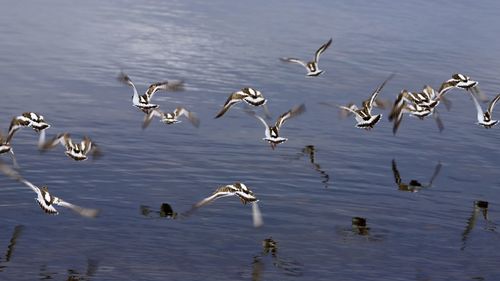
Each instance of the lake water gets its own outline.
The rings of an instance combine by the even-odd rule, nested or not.
[[[48,185],[53,194],[76,204],[102,210],[96,219],[83,218],[59,206],[59,216],[45,215],[36,204],[33,191],[4,176],[0,175],[0,280],[438,280],[500,280],[500,235],[496,224],[500,222],[499,127],[487,130],[475,125],[475,107],[465,91],[455,89],[447,96],[454,103],[450,111],[439,107],[445,130],[440,134],[433,119],[405,118],[395,137],[385,111],[383,120],[371,131],[358,130],[353,119],[340,119],[338,109],[322,105],[323,101],[334,104],[361,103],[391,72],[396,74],[379,96],[392,101],[403,87],[418,92],[425,83],[437,87],[454,73],[470,75],[490,98],[500,91],[500,45],[499,2],[439,1],[263,1],[242,2],[236,1],[2,1],[0,13],[0,80],[1,84],[0,123],[4,133],[12,117],[26,111],[41,112],[52,126],[47,132],[48,137],[66,131],[76,138],[88,135],[102,148],[103,158],[78,163],[65,156],[61,147],[40,155],[36,147],[37,136],[30,128],[19,131],[13,142],[22,176],[38,185]],[[166,111],[181,105],[197,113],[202,123],[198,130],[185,121],[169,127],[155,120],[147,130],[141,130],[143,114],[131,105],[131,89],[115,80],[121,70],[129,74],[141,93],[152,82],[171,79],[185,79],[185,91],[156,94],[153,101]],[[259,89],[266,96],[273,119],[294,106],[305,102],[307,113],[287,122],[280,133],[290,139],[273,150],[263,140],[264,126],[244,112],[240,103],[219,119],[213,118],[231,92],[250,86]],[[218,200],[183,220],[159,216],[160,204],[167,203],[180,214],[222,185],[243,181],[259,198],[265,224],[260,228],[252,227],[251,208],[233,197]],[[288,55],[306,59],[331,37],[334,44],[322,55],[320,66],[326,73],[314,78],[306,77],[303,67],[281,63],[278,58]],[[426,185],[440,162],[442,168],[431,186],[414,193],[398,190],[393,174],[393,162],[405,183],[415,179]],[[366,218],[367,228],[357,229],[350,224],[354,216]],[[278,244],[274,249],[263,247],[263,240],[271,238]],[[473,206],[477,200],[489,202],[488,209]]]

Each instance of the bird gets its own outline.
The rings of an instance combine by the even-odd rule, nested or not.
[[[87,159],[87,153],[92,152],[92,157],[96,158],[100,156],[101,152],[97,145],[88,137],[85,135],[80,143],[74,143],[69,133],[61,133],[56,136],[52,139],[44,143],[41,147],[41,151],[45,151],[54,147],[60,143],[66,148],[65,154],[69,157],[76,161],[82,161]]]
[[[18,163],[17,163],[16,159],[11,143],[10,143],[15,131],[13,131],[6,136],[6,138],[0,131],[0,155],[6,153],[10,153],[13,164],[16,167],[18,167]]]
[[[485,128],[490,128],[496,125],[499,121],[500,120],[493,120],[492,117],[492,112],[496,104],[500,99],[500,94],[499,94],[492,100],[491,100],[487,109],[484,113],[477,99],[474,95],[475,94],[471,93],[471,97],[476,107],[477,113],[477,124],[484,127]]]
[[[358,108],[354,103],[348,106],[340,106],[341,109],[345,110],[354,114],[357,122],[356,127],[359,128],[368,130],[373,128],[378,122],[381,118],[383,114],[372,115],[371,111],[373,107],[375,101],[378,95],[388,81],[394,77],[394,74],[391,74],[381,85],[377,87],[371,95],[370,98],[362,102],[362,108]]]
[[[260,91],[253,88],[246,87],[238,91],[232,93],[228,98],[224,104],[222,109],[219,111],[215,117],[216,119],[221,117],[234,105],[242,101],[246,102],[248,104],[256,107],[265,105],[267,101],[264,97]]]
[[[122,72],[118,78],[119,81],[132,87],[134,92],[132,99],[133,106],[137,107],[146,113],[150,110],[159,107],[159,105],[151,103],[151,99],[156,92],[160,90],[165,90],[165,91],[173,89],[178,89],[182,87],[184,81],[173,81],[167,82],[169,81],[158,82],[151,84],[143,95],[139,95],[135,86],[131,80],[128,75]]]
[[[452,75],[451,79],[447,80],[448,81],[443,82],[439,90],[439,92],[440,92],[447,89],[455,88],[459,88],[467,90],[470,90],[474,88],[478,85],[478,82],[473,80],[468,76],[461,74],[457,73]]]
[[[51,195],[48,190],[47,186],[38,187],[22,177],[19,173],[4,163],[0,162],[0,171],[9,177],[17,181],[22,183],[32,189],[37,195],[36,200],[41,208],[44,212],[51,215],[55,215],[59,214],[54,205],[63,207],[68,208],[80,215],[86,217],[90,217],[92,218],[97,216],[100,210],[94,209],[90,209],[81,207],[67,202],[60,198]]]
[[[158,109],[154,109],[149,112],[145,115],[142,127],[144,129],[148,127],[154,117],[159,117],[161,122],[165,124],[169,125],[182,122],[183,121],[178,120],[179,117],[184,116],[188,119],[193,126],[199,127],[200,121],[194,112],[189,111],[183,107],[178,107],[172,112],[166,112],[168,113],[163,112]]]
[[[396,162],[393,158],[392,163],[392,169],[395,182],[398,187],[399,191],[417,192],[421,189],[424,188],[431,187],[435,179],[438,175],[441,169],[442,165],[440,162],[436,165],[435,170],[428,184],[423,184],[421,183],[417,180],[412,180],[408,183],[404,183],[401,179],[400,174],[397,168]]]
[[[307,76],[318,76],[324,72],[323,70],[320,70],[318,64],[320,55],[330,46],[332,42],[332,37],[331,39],[320,47],[315,53],[315,55],[313,61],[305,62],[299,59],[295,58],[290,58],[286,57],[280,58],[281,61],[291,63],[295,63],[299,64],[303,66],[307,69]]]
[[[13,118],[11,121],[9,128],[9,134],[13,134],[16,131],[22,128],[30,127],[38,133],[39,133],[39,137],[38,146],[40,147],[45,141],[45,130],[51,127],[45,120],[43,116],[38,113],[34,112],[25,112],[20,115]]]
[[[233,196],[237,196],[244,205],[251,202],[252,206],[253,222],[255,227],[259,227],[263,225],[262,215],[257,204],[258,200],[252,191],[243,183],[239,182],[234,182],[236,183],[221,186],[216,189],[212,195],[207,197],[195,204],[193,206],[185,215],[189,215],[195,210],[208,204],[220,198],[224,197]]]
[[[437,93],[435,91],[431,86],[425,85],[421,93],[414,93],[404,89],[400,92],[395,101],[389,116],[389,121],[394,121],[393,130],[393,134],[396,134],[402,120],[404,114],[408,114],[411,116],[417,117],[422,120],[427,116],[432,115],[436,121],[439,131],[442,132],[444,127],[436,108],[440,101],[444,99],[444,94],[450,89],[444,89]]]
[[[289,139],[279,136],[279,130],[286,120],[299,115],[305,112],[305,104],[300,105],[295,107],[286,112],[279,116],[274,126],[269,126],[265,120],[261,117],[257,115],[253,114],[254,116],[264,124],[265,128],[265,136],[264,140],[270,143],[272,149],[274,150],[277,144],[280,144],[285,142]]]

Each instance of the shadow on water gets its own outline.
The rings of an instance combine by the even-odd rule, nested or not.
[[[99,269],[99,265],[98,261],[91,259],[87,259],[87,267],[85,273],[80,273],[76,270],[72,269],[67,269],[67,275],[64,280],[69,281],[87,281],[91,280],[98,270]],[[58,274],[57,272],[51,272],[48,270],[47,265],[40,266],[39,280],[52,280],[56,278]]]
[[[252,277],[252,281],[256,281],[265,280],[263,277],[265,270],[267,264],[271,263],[273,267],[277,269],[285,275],[298,277],[303,275],[303,265],[299,262],[293,259],[282,257],[278,254],[278,243],[270,237],[263,240],[262,243],[262,251],[257,255],[253,257],[251,277]]]
[[[173,211],[173,210],[170,204],[166,203],[162,203],[159,209],[160,210],[153,210],[150,206],[142,205],[140,207],[140,214],[146,217],[151,218],[168,218],[175,219],[178,217],[178,213]]]
[[[367,219],[363,217],[353,217],[351,220],[351,228],[340,229],[339,233],[342,237],[344,241],[356,241],[360,238],[367,241],[374,242],[379,242],[384,240],[384,236],[380,230],[374,232],[367,224]]]
[[[7,248],[7,250],[3,259],[2,261],[0,258],[0,272],[2,272],[7,266],[3,264],[7,264],[11,260],[17,240],[21,235],[24,228],[24,226],[22,225],[17,225],[15,228]]]
[[[442,165],[439,161],[437,165],[436,166],[434,172],[429,181],[427,184],[423,184],[417,180],[412,179],[407,183],[403,182],[400,175],[398,168],[397,170],[397,165],[395,160],[393,158],[392,163],[392,169],[396,185],[398,186],[398,190],[402,191],[411,192],[417,192],[421,190],[422,189],[431,187],[434,181],[438,175],[441,169]]]
[[[471,215],[467,221],[466,227],[462,234],[462,243],[461,250],[465,250],[467,243],[469,237],[476,224],[478,214],[481,213],[483,218],[486,223],[483,229],[494,232],[496,231],[496,225],[488,219],[488,209],[489,203],[486,201],[475,201],[473,205],[473,210]]]

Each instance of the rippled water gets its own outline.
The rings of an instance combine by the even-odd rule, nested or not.
[[[354,119],[338,119],[338,110],[319,103],[344,104],[361,101],[393,71],[397,76],[383,89],[381,97],[392,100],[401,89],[420,90],[425,83],[437,87],[453,73],[464,73],[479,81],[482,90],[491,97],[499,91],[500,45],[497,2],[439,1],[415,1],[407,4],[390,1],[255,1],[248,3],[231,1],[3,1],[0,13],[0,80],[2,85],[0,123],[4,133],[12,117],[26,111],[41,112],[52,125],[48,137],[66,131],[77,137],[88,135],[100,145],[105,156],[95,161],[73,162],[59,148],[41,155],[36,148],[36,137],[32,130],[20,130],[13,142],[23,176],[38,185],[48,185],[53,193],[75,204],[102,209],[97,219],[84,219],[62,208],[58,217],[44,215],[33,200],[34,193],[2,175],[0,185],[0,254],[0,280],[72,279],[113,280],[495,280],[499,279],[500,241],[497,229],[500,181],[497,175],[499,128],[487,130],[475,125],[475,108],[466,94],[458,89],[448,95],[453,104],[452,110],[439,109],[446,129],[440,134],[433,120],[405,119],[396,137],[385,117],[371,132],[354,129]],[[196,112],[202,121],[199,130],[184,122],[170,127],[154,121],[146,131],[141,129],[143,114],[131,106],[131,90],[115,80],[121,70],[129,74],[141,92],[152,82],[168,79],[186,79],[186,89],[182,92],[157,94],[154,100],[166,111],[181,105]],[[307,113],[286,123],[281,133],[290,140],[273,151],[262,139],[264,127],[236,106],[220,119],[212,119],[230,93],[248,85],[264,93],[274,118],[295,105],[306,103]],[[219,186],[237,181],[244,181],[259,197],[265,225],[259,229],[252,228],[250,206],[242,206],[236,198],[225,198],[203,208],[185,220],[160,217],[160,204],[169,203],[175,212],[184,212]],[[320,59],[324,75],[308,79],[300,66],[283,64],[277,58],[284,56],[307,58],[331,36],[335,41]],[[415,193],[399,191],[393,175],[393,160],[404,183],[415,179],[426,185],[440,162],[442,167],[432,186]],[[358,229],[350,225],[353,217],[366,217],[368,228]],[[263,239],[271,238],[278,243],[274,252],[262,246]],[[488,211],[474,206],[476,200],[489,201]]]

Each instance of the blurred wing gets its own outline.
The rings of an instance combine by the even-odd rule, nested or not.
[[[477,112],[477,118],[478,122],[482,122],[483,120],[483,116],[484,114],[482,109],[474,94],[472,93],[470,93],[472,99],[475,105]]]
[[[17,242],[17,240],[20,236],[24,228],[24,226],[22,225],[17,225],[14,230],[14,232],[11,239],[9,243],[8,249],[5,255],[5,261],[8,262],[10,261],[15,246]]]
[[[435,109],[433,113],[433,116],[435,120],[438,127],[439,132],[441,133],[444,129],[444,125],[437,110]]]
[[[281,128],[281,127],[285,122],[285,121],[289,119],[297,116],[305,112],[305,106],[306,105],[302,104],[299,106],[295,107],[281,115],[276,122],[275,126],[279,129]]]
[[[168,82],[166,81],[162,82],[159,82],[151,84],[148,88],[146,92],[146,94],[150,100],[151,100],[153,96],[157,91],[162,90],[167,90],[168,88]]]
[[[367,109],[371,110],[376,99],[381,90],[382,90],[388,81],[392,79],[395,75],[393,72],[378,88],[376,88],[372,94],[368,104],[369,108]]]
[[[216,116],[215,118],[218,118],[225,114],[234,104],[241,102],[243,98],[248,96],[248,95],[241,91],[237,91],[237,92],[232,93],[228,98],[223,106],[223,107]]]
[[[487,110],[491,117],[492,113],[492,112],[496,104],[500,98],[500,94],[498,94],[490,103]]]
[[[265,127],[265,136],[266,138],[270,138],[271,137],[270,134],[270,130],[268,125],[266,121],[261,117],[257,115],[254,115],[257,119],[261,121],[262,125],[263,123]]]
[[[332,42],[332,37],[328,42],[322,45],[315,53],[314,61],[317,63],[319,60],[320,55],[330,46]]]
[[[45,151],[49,149],[54,148],[57,144],[62,143],[62,145],[66,146],[66,141],[68,137],[69,139],[69,135],[65,133],[64,133],[56,136],[50,140],[42,144],[41,147],[39,144],[40,150]]]
[[[158,109],[154,109],[149,111],[145,114],[143,121],[142,128],[143,129],[147,128],[150,124],[154,117],[161,117],[163,114],[163,112]]]
[[[262,214],[261,213],[257,202],[252,202],[252,215],[254,227],[256,227],[257,228],[262,226],[263,224]]]
[[[184,90],[184,81],[182,80],[169,80],[167,86],[167,91],[180,91]]]
[[[178,116],[184,115],[190,122],[193,126],[198,127],[199,127],[200,122],[195,113],[189,111],[182,107],[177,107],[174,112],[175,115]]]
[[[117,78],[118,80],[119,81],[132,87],[134,92],[134,95],[138,95],[138,94],[137,90],[135,86],[131,80],[128,75],[123,72],[121,72]]]
[[[303,61],[296,58],[290,58],[284,57],[279,59],[281,60],[281,61],[289,63],[296,63],[301,65],[306,68],[307,68],[307,64]]]
[[[457,85],[458,81],[454,80],[453,78],[442,83],[438,91],[438,96],[443,95],[448,91],[455,87]]]
[[[71,210],[84,217],[93,218],[94,218],[99,214],[99,210],[98,209],[94,209],[84,208],[70,203],[62,200],[63,199],[57,198],[54,202],[56,205],[71,209]]]

